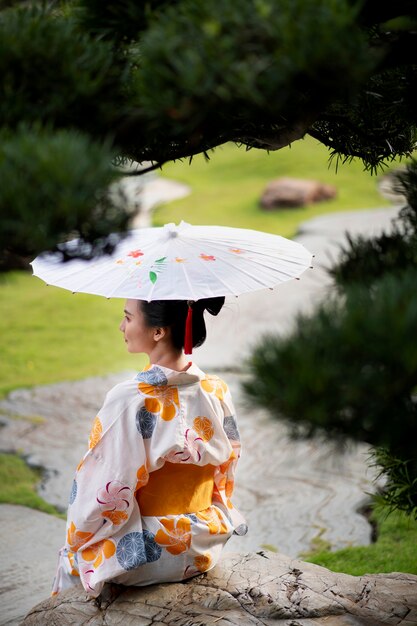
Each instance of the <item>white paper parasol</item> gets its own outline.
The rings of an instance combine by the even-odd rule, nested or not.
[[[117,297],[144,300],[195,300],[218,296],[234,296],[265,288],[272,288],[281,283],[298,277],[311,265],[312,255],[300,244],[279,236],[254,230],[215,226],[196,226],[181,222],[178,226],[172,223],[159,227],[134,230],[118,244],[113,254],[89,261],[75,260],[63,263],[59,254],[46,253],[39,256],[31,263],[34,274],[49,284],[73,291],[99,295],[109,298]]]

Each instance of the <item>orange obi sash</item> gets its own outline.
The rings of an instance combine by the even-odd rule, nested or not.
[[[150,473],[148,483],[139,489],[135,495],[143,516],[159,516],[193,513],[203,510],[211,506],[214,483],[214,474],[215,466],[211,465],[199,466],[191,464],[185,464],[165,462],[164,466],[158,470]]]

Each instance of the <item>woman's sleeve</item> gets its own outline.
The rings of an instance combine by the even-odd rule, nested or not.
[[[216,469],[214,480],[215,484],[214,497],[216,504],[220,504],[227,515],[232,522],[235,529],[235,534],[246,534],[247,528],[245,519],[233,505],[231,499],[234,489],[236,469],[241,455],[241,442],[236,420],[236,415],[231,395],[228,387],[221,402],[223,411],[223,429],[228,438],[231,447],[230,458]]]
[[[123,393],[123,388],[115,388],[109,393],[103,406],[94,421],[89,440],[89,447],[76,472],[72,487],[67,519],[66,542],[64,549],[78,564],[79,574],[84,587],[89,593],[92,587],[86,572],[94,574],[103,561],[115,555],[116,543],[111,538],[119,532],[128,522],[137,504],[135,498],[136,489],[147,483],[146,453],[142,436],[136,427],[136,414],[141,405],[141,397],[136,393]]]

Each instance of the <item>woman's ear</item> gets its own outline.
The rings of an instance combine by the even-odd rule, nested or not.
[[[154,330],[153,335],[153,339],[157,342],[164,338],[167,334],[167,329],[163,327],[156,327]]]

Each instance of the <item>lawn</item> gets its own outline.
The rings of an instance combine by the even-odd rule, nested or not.
[[[399,512],[388,515],[385,509],[376,508],[373,514],[373,518],[377,524],[378,534],[377,541],[371,545],[346,548],[335,552],[320,552],[313,555],[304,555],[306,560],[323,566],[333,571],[342,572],[353,575],[362,575],[366,573],[401,572],[417,574],[417,521]]]
[[[65,290],[48,286],[27,272],[11,272],[0,276],[0,333],[1,337],[0,376],[0,397],[15,388],[72,380],[126,370],[140,370],[147,360],[145,355],[128,355],[122,335],[118,328],[122,318],[124,301],[120,299],[109,300],[84,294],[73,294]]]
[[[36,486],[41,477],[39,472],[32,469],[27,466],[23,459],[16,455],[8,454],[0,454],[0,503],[7,503],[21,505],[25,506],[64,518],[67,516],[59,513],[57,509],[48,503],[36,493]]]
[[[339,166],[337,173],[334,163],[329,166],[329,152],[323,145],[310,138],[296,142],[291,146],[269,154],[264,151],[254,149],[247,151],[232,144],[226,144],[212,151],[208,163],[201,154],[193,158],[191,165],[187,161],[170,163],[163,166],[161,174],[165,177],[190,185],[192,192],[189,196],[157,208],[154,215],[154,225],[162,225],[169,222],[185,221],[196,224],[219,224],[263,230],[289,237],[294,236],[301,222],[320,214],[380,207],[390,204],[377,191],[377,176],[372,176],[363,170],[362,163],[358,161]],[[337,187],[337,197],[330,201],[309,205],[303,208],[274,211],[264,211],[259,206],[259,199],[267,183],[282,176],[312,179]]]

